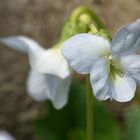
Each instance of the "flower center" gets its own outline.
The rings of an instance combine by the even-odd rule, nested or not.
[[[116,59],[112,59],[112,56],[109,54],[107,57],[108,62],[109,66],[109,76],[110,80],[112,80],[116,79],[117,76],[122,77],[125,75],[125,74],[119,63]]]

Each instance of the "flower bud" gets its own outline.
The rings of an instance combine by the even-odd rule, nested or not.
[[[85,24],[89,24],[93,21],[92,17],[88,14],[84,13],[85,14],[81,14],[79,18],[79,21]]]

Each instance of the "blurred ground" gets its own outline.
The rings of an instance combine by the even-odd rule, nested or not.
[[[56,41],[63,23],[73,9],[79,5],[85,5],[90,7],[103,19],[105,23],[113,34],[120,27],[127,23],[131,22],[140,17],[140,0],[135,0],[131,1],[125,0],[66,0],[0,0],[0,36],[19,35],[27,35],[35,39],[39,42],[46,47],[48,47]],[[43,103],[38,103],[32,100],[27,94],[25,89],[26,79],[28,73],[29,67],[27,57],[17,52],[4,47],[5,46],[0,46],[0,129],[6,129],[10,131],[18,140],[35,140],[32,128],[31,120],[37,116],[41,111],[42,106],[43,108]]]

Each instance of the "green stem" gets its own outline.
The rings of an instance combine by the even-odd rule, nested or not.
[[[90,84],[89,76],[88,74],[86,81],[87,79],[86,83],[87,81],[87,140],[93,140],[93,95],[92,90]]]

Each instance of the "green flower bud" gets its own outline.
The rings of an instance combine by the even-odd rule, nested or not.
[[[85,24],[89,24],[93,22],[93,20],[91,16],[89,14],[85,13],[83,14],[81,14],[79,18],[79,21]]]
[[[102,22],[95,13],[90,10],[89,8],[85,7],[81,7],[83,6],[76,8],[72,13],[70,17],[65,23],[63,27],[60,39],[60,41],[63,41],[77,34],[82,33],[87,33],[89,32],[93,34],[97,34],[101,36],[105,37],[110,38],[110,34],[109,37],[108,36],[104,30],[97,30],[100,29],[106,29],[103,23]]]

